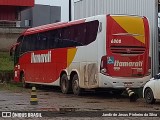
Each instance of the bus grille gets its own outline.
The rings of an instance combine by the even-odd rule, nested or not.
[[[121,54],[143,54],[145,51],[145,47],[131,46],[127,47],[129,46],[111,46],[110,49],[112,52],[112,53]]]

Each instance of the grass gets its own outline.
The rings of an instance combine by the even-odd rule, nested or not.
[[[0,72],[4,72],[13,71],[14,65],[12,58],[9,56],[9,52],[0,52]]]
[[[12,83],[0,83],[0,91],[7,90],[14,92],[30,92],[30,89],[23,88],[21,83],[16,83],[10,82]]]
[[[14,62],[12,57],[10,57],[9,52],[0,52],[0,74],[9,73],[13,73],[14,66]],[[21,83],[16,83],[9,80],[10,81],[5,81],[5,83],[0,83],[0,91],[5,90],[7,90],[15,92],[24,92],[22,91],[26,92],[31,90],[24,88],[23,88]],[[6,78],[7,80],[7,76],[3,76]],[[1,77],[0,80],[1,82]]]

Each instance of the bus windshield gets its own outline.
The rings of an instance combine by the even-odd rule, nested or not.
[[[21,46],[20,48],[21,44],[22,41],[23,37],[23,36],[20,36],[17,41],[17,44],[15,45],[14,58],[14,65],[15,65],[19,62],[20,50]]]

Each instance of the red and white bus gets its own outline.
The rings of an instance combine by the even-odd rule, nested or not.
[[[13,45],[14,51],[14,56],[15,66],[14,71],[15,73],[14,80],[18,82],[22,82],[25,86],[29,84],[38,84],[47,85],[60,86],[63,93],[68,93],[71,89],[75,95],[79,95],[82,89],[111,88],[117,90],[125,89],[126,87],[135,88],[140,88],[149,80],[151,76],[150,72],[149,41],[149,28],[148,21],[146,17],[123,15],[100,15],[92,17],[86,18],[77,21],[60,23],[50,24],[28,29],[18,38],[17,43]]]

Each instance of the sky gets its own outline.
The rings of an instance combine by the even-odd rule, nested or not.
[[[69,4],[68,0],[35,0],[35,4],[52,5],[50,6],[61,6],[61,21],[68,21],[69,19]]]

